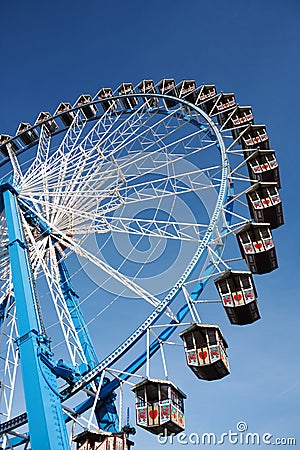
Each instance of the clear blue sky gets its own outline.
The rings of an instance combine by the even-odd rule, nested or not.
[[[1,2],[0,52],[1,56],[0,89],[0,133],[13,134],[20,121],[33,122],[41,110],[54,111],[61,101],[75,101],[80,93],[95,93],[102,85],[116,87],[123,81],[131,81],[135,84],[142,79],[149,78],[159,81],[162,77],[173,77],[179,81],[185,78],[215,84],[219,90],[235,92],[240,104],[252,105],[257,123],[266,123],[271,139],[272,146],[276,149],[281,171],[286,225],[274,232],[281,269],[266,276],[256,278],[263,319],[251,327],[237,328],[227,326],[226,335],[230,345],[230,359],[232,375],[221,382],[211,384],[200,382],[184,366],[172,377],[189,396],[187,403],[187,432],[214,432],[219,434],[235,427],[236,421],[243,420],[248,423],[249,431],[297,437],[300,445],[299,424],[299,311],[299,204],[299,106],[300,102],[299,89],[300,69],[299,56],[300,28],[300,6],[298,0],[254,0],[250,1],[236,0],[206,2],[193,0],[187,2],[172,0],[145,2],[117,0],[113,2],[92,0],[85,2],[74,0],[43,2],[31,0],[24,2]],[[160,447],[152,435],[139,430],[136,440],[136,448],[146,450]],[[163,448],[183,448],[177,444]]]

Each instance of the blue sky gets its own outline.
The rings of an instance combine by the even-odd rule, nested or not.
[[[123,81],[131,81],[135,84],[142,79],[149,78],[159,81],[162,77],[172,77],[179,81],[185,78],[216,85],[219,91],[234,92],[240,104],[252,105],[257,123],[266,123],[272,145],[276,149],[281,171],[282,187],[281,194],[284,202],[285,226],[274,232],[281,269],[268,275],[255,278],[263,318],[253,326],[236,329],[228,326],[225,333],[230,345],[231,376],[218,383],[201,383],[182,365],[174,364],[174,380],[188,394],[187,409],[187,432],[209,432],[222,433],[234,428],[239,420],[247,421],[250,431],[263,433],[268,432],[280,437],[297,436],[299,420],[299,285],[299,185],[299,78],[300,6],[296,0],[239,1],[235,0],[207,2],[197,1],[184,2],[175,0],[145,2],[129,1],[101,2],[94,0],[84,2],[66,0],[44,3],[31,0],[27,2],[5,2],[1,6],[0,52],[1,56],[0,91],[0,133],[13,134],[20,121],[33,122],[41,110],[54,111],[61,101],[74,101],[82,93],[95,93],[102,85],[116,87]],[[161,447],[152,435],[139,430],[136,440],[136,448],[145,450]],[[164,448],[183,448],[178,443]]]

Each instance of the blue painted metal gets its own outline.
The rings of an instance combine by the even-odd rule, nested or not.
[[[103,380],[102,389],[101,387],[100,397],[97,403],[95,410],[95,414],[98,424],[101,429],[115,433],[119,431],[119,419],[118,414],[115,403],[116,395],[112,390],[104,395],[102,394],[102,390],[111,382],[109,378],[105,377]]]
[[[66,304],[70,313],[72,321],[86,358],[89,369],[93,368],[98,364],[98,360],[90,335],[86,325],[85,320],[78,302],[78,296],[75,291],[71,283],[69,273],[65,263],[63,259],[57,254],[58,265],[60,277],[60,282],[63,294],[66,301]]]
[[[40,355],[45,354],[48,358],[52,357],[48,338],[45,334],[41,334],[41,328],[38,314],[35,307],[37,302],[28,251],[19,214],[17,199],[14,190],[6,185],[2,185],[2,196],[5,209],[9,240],[8,248],[9,252],[19,331],[19,337],[17,343],[20,353],[24,391],[29,425],[32,450],[70,450],[68,438],[55,376],[48,367],[41,362]]]
[[[51,371],[56,377],[60,377],[70,383],[77,381],[82,374],[79,369],[79,368],[68,364],[61,359],[57,362],[51,358],[49,358],[46,354],[42,353],[41,355],[40,353],[40,359]]]
[[[99,363],[93,343],[87,328],[85,320],[78,301],[78,297],[71,283],[69,273],[66,265],[64,261],[57,252],[58,267],[59,269],[61,288],[77,334],[87,361],[89,368],[89,370],[94,368]],[[115,402],[116,395],[111,391],[105,398],[102,396],[102,401],[97,403],[95,410],[95,415],[99,428],[106,431],[117,432],[119,431],[119,420]],[[106,377],[103,382],[104,387],[110,380]],[[99,382],[99,379],[96,380],[96,386]]]
[[[24,216],[27,222],[32,226],[38,226],[44,236],[46,236],[50,235],[52,231],[50,227],[34,212],[35,209],[33,204],[30,200],[19,199],[19,205],[23,212],[24,212]]]
[[[21,445],[23,445],[27,443],[28,441],[29,440],[24,437],[13,437],[15,438],[10,438],[8,443],[6,445],[6,449],[9,450],[13,449]]]

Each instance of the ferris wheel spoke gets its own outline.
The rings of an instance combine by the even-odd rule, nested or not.
[[[95,157],[100,155],[97,149],[100,145],[94,146],[90,149],[88,149],[87,143],[92,143],[91,135],[95,134],[99,139],[99,133],[96,132],[97,128],[101,124],[103,119],[107,116],[104,114],[87,136],[84,139],[80,144],[76,145],[84,124],[80,123],[80,132],[75,133],[76,139],[69,139],[68,146],[66,143],[66,137],[63,143],[58,149],[51,157],[48,164],[48,174],[51,173],[57,174],[57,170],[61,169],[61,159],[68,154],[68,158],[63,159],[69,163],[72,162],[70,173],[73,173],[74,168],[79,165],[80,161],[84,158],[91,157],[93,153]],[[74,118],[73,126],[75,129],[78,124]],[[68,135],[72,134],[73,129],[71,125]],[[68,149],[65,153],[63,150],[65,147]],[[99,163],[99,157],[98,160]]]
[[[29,227],[25,221],[24,226],[30,241],[31,246],[35,248],[35,255],[38,260],[49,291],[50,298],[51,298],[56,312],[64,339],[71,361],[74,366],[79,363],[78,361],[86,363],[86,359],[80,342],[78,336],[74,327],[73,322],[62,291],[60,283],[60,278],[57,263],[57,258],[55,252],[55,247],[49,243],[51,243],[50,238],[49,240],[48,253],[47,251],[48,256],[47,260],[37,247],[37,245]]]
[[[159,180],[150,181],[143,183],[138,183],[135,185],[130,183],[126,186],[119,188],[118,192],[122,199],[122,203],[125,205],[139,201],[143,201],[152,200],[156,198],[162,198],[172,196],[180,196],[192,192],[196,193],[203,190],[210,189],[215,189],[220,185],[220,180],[215,180],[219,182],[213,184],[211,181],[208,185],[208,179],[202,178],[199,173],[199,179],[194,180],[188,179],[187,182],[176,178],[172,179],[172,177],[161,181]]]
[[[114,144],[112,147],[112,151],[109,151],[107,155],[103,155],[107,158],[111,157],[114,154],[118,151],[122,149],[120,146],[116,146],[114,140]],[[144,151],[148,150],[149,151],[154,144],[153,145],[153,138],[150,140],[152,143],[151,145],[146,147],[142,145],[141,146]],[[130,137],[132,142],[136,141],[141,135],[136,136],[136,134],[133,139],[132,136],[132,129],[129,134]],[[126,145],[127,143],[127,148],[129,143],[123,139],[123,134],[122,136],[122,140],[121,144],[123,149],[125,143]],[[157,142],[162,139],[158,134],[155,139]],[[149,133],[149,127],[142,132],[145,133]],[[162,133],[166,139],[169,133]],[[100,146],[101,142],[101,140],[96,144]],[[170,133],[171,133],[175,132],[172,129]],[[165,120],[164,118],[160,121],[162,122]],[[151,126],[150,129],[152,128]],[[102,152],[103,154],[103,149]],[[133,153],[135,152],[130,152]]]
[[[126,166],[131,166],[132,160],[139,161],[137,157],[140,153],[143,159],[149,156],[150,151],[152,157],[155,153],[162,152],[166,153],[168,150],[170,154],[171,153],[186,141],[191,141],[191,136],[190,134],[182,136],[181,138],[175,140],[170,143],[166,143],[167,138],[170,138],[173,133],[178,133],[178,129],[171,129],[171,130],[160,135],[161,134],[154,133],[152,129],[151,131],[153,134],[149,144],[147,139],[145,143],[141,141],[141,134],[135,136],[131,139],[132,143],[136,141],[139,145],[138,151],[133,151],[129,148],[130,152],[128,152],[131,156],[126,159]],[[108,152],[108,156],[110,156],[117,153],[117,152],[121,153],[125,148],[128,148],[128,142],[125,146],[123,142],[119,147],[112,147],[112,151]],[[202,130],[198,130],[192,135],[199,137],[201,134]],[[200,144],[200,148],[204,146]],[[149,128],[146,132],[149,133]],[[186,124],[180,125],[182,126],[187,125]],[[197,148],[199,150],[199,144]]]
[[[164,176],[160,175],[159,178],[155,178],[151,180],[142,181],[142,176],[144,175],[143,171],[147,174],[153,170],[154,163],[150,166],[145,168],[139,173],[128,178],[127,183],[124,182],[117,187],[119,193],[122,196],[123,191],[136,189],[137,190],[158,185],[161,186],[168,184],[175,187],[180,183],[189,186],[194,185],[204,185],[208,183],[201,182],[203,175],[209,178],[212,171],[221,171],[221,166],[217,165],[200,169],[194,169],[189,171],[185,170],[175,173],[169,173],[170,171]],[[99,196],[104,197],[104,194],[109,197],[115,188],[113,186],[111,191],[108,191],[108,186],[103,187],[99,187],[101,179],[98,179],[98,174],[93,178],[91,173],[90,184],[86,188],[78,190],[83,187],[79,181],[75,188],[69,191],[69,197],[71,200],[76,197]],[[106,175],[104,179],[108,180],[113,177],[110,175],[109,170],[105,168]],[[173,159],[169,163],[170,166],[174,164]],[[167,166],[169,162],[163,161],[163,163]],[[175,159],[175,163],[179,160]],[[162,165],[157,168],[163,167]],[[67,186],[67,182],[64,184]],[[69,203],[66,200],[65,203]]]
[[[49,285],[51,279],[52,285],[51,290],[53,299],[54,289],[56,292],[56,296],[55,303],[60,324],[63,333],[65,337],[72,364],[75,366],[79,361],[87,364],[87,360],[73,323],[70,312],[68,308],[63,294],[61,288],[58,270],[57,257],[54,246],[50,246],[50,269],[47,274],[48,284]]]
[[[86,120],[79,120],[80,112],[79,110],[75,115],[72,123],[58,148],[50,155],[49,151],[47,151],[47,140],[50,140],[51,135],[47,135],[47,131],[40,137],[39,144],[40,151],[37,155],[32,165],[33,166],[32,170],[29,169],[25,176],[25,180],[23,188],[25,190],[33,186],[42,179],[40,169],[44,164],[49,169],[50,165],[56,172],[61,166],[61,158],[66,155],[79,139],[84,128]]]
[[[203,179],[203,175],[209,178],[210,176],[210,172],[214,170],[221,170],[220,166],[206,167],[205,169],[182,173],[170,174],[162,178],[155,179],[150,181],[148,180],[142,182],[143,171],[139,174],[131,176],[126,184],[124,183],[117,187],[118,188],[113,187],[114,191],[109,191],[110,185],[105,187],[104,193],[107,193],[107,196],[111,195],[117,192],[122,199],[122,203],[126,203],[126,198],[129,198],[128,193],[129,192],[138,194],[138,199],[142,199],[142,192],[144,188],[148,192],[151,188],[153,192],[159,191],[158,187],[162,188],[157,196],[161,196],[161,191],[165,190],[166,186],[173,187],[173,193],[179,195],[189,190],[184,185],[191,186],[194,191],[204,188],[211,187],[218,187],[216,186],[207,186],[208,181]],[[145,173],[149,174],[157,168],[153,162],[151,169],[147,167],[144,169]],[[104,192],[98,188],[98,183],[95,183],[95,189],[93,192],[96,196],[99,191]],[[171,161],[171,163],[164,162],[158,166],[159,169],[175,162]],[[171,195],[172,192],[166,192],[166,195]],[[180,181],[183,187],[178,186]],[[91,182],[89,187],[93,187]],[[149,193],[148,198],[152,197]],[[83,192],[85,194],[84,189]]]
[[[79,165],[79,170],[73,172],[77,173],[69,183],[69,188],[64,189],[64,197],[58,203],[63,206],[74,208],[78,208],[79,207],[89,211],[94,208],[98,211],[99,199],[95,196],[90,196],[86,195],[85,199],[78,197],[78,192],[85,192],[86,188],[92,187],[95,183],[94,179],[100,178],[99,174],[100,175],[102,168],[100,164],[95,164],[90,167],[86,168],[83,160],[83,163]],[[62,215],[57,211],[53,218],[54,223],[58,223]],[[53,196],[57,194],[52,194]]]
[[[81,136],[86,124],[87,120],[80,110],[76,111],[73,120],[66,133],[58,148],[49,156],[48,165],[51,165],[53,167],[59,168],[61,159],[62,158],[72,152],[74,147],[76,146]]]
[[[82,167],[81,166],[81,162],[85,160],[88,155],[89,160],[93,160],[91,157],[91,153],[93,149],[87,154],[81,152],[78,157],[74,159],[74,155],[72,153],[72,157],[70,162],[70,157],[67,161],[68,164],[67,164],[69,172],[73,174],[73,178],[73,179],[78,177],[74,176],[74,172],[77,173],[76,168]],[[104,161],[104,157],[99,159],[99,153],[93,156],[97,156],[97,158],[94,158],[94,161],[92,165],[89,169],[85,176],[88,180],[88,176],[93,172],[96,167],[99,167],[100,163],[103,158]],[[107,159],[112,157],[112,152],[107,155]],[[61,185],[63,183],[62,176],[59,184]],[[67,173],[65,170],[65,180],[67,177]],[[66,164],[63,165],[66,166]],[[115,168],[114,171],[115,173]]]
[[[129,235],[134,235],[144,237],[150,237],[169,240],[170,239],[185,242],[198,242],[201,237],[205,232],[205,229],[200,230],[201,224],[184,224],[176,223],[176,229],[172,232],[168,232],[167,228],[175,227],[172,222],[155,221],[157,222],[150,221],[152,220],[147,221],[143,219],[135,222],[132,225],[132,219],[127,219],[123,217],[120,219],[116,218],[116,223],[113,222],[109,224],[109,231],[112,233],[121,233]],[[76,228],[76,235],[81,236],[79,235],[86,236],[95,234],[103,234],[104,232],[103,228],[96,225],[88,225],[85,227],[84,225]],[[65,246],[65,241],[61,241]],[[106,230],[107,232],[107,225]]]
[[[36,171],[39,171],[41,167],[47,163],[49,152],[51,141],[51,135],[46,126],[42,124],[39,140],[36,156],[28,170],[27,170],[23,181],[26,185],[26,181],[31,178],[35,175]]]
[[[57,201],[53,205],[53,210],[64,206],[72,208],[78,204],[88,201],[88,205],[86,210],[90,210],[91,205],[94,206],[96,202],[101,202],[107,198],[113,197],[117,195],[122,203],[127,201],[146,198],[150,199],[161,196],[164,191],[167,196],[172,194],[179,195],[192,191],[196,191],[209,188],[216,188],[221,180],[215,177],[216,172],[212,172],[220,170],[220,166],[215,166],[199,171],[193,171],[180,174],[172,175],[148,181],[139,181],[139,177],[134,177],[128,180],[128,183],[120,186],[114,187],[110,190],[97,187],[97,183],[91,180],[90,185],[87,190],[83,189],[79,192],[75,188],[74,192],[70,193],[69,202],[65,201],[66,205],[62,204]],[[37,204],[46,202],[42,199],[45,195],[37,198],[23,193],[21,197]],[[47,196],[56,197],[50,191],[46,191]],[[166,191],[166,187],[174,189],[172,191]],[[218,184],[214,184],[210,181],[217,181]],[[95,215],[99,213],[98,209]],[[210,173],[214,173],[214,177]]]
[[[145,104],[128,114],[121,112],[113,116],[107,115],[102,117],[88,135],[88,139],[84,140],[84,144],[88,141],[91,150],[101,147],[102,149],[106,148],[104,144],[108,143],[112,150],[106,154],[102,151],[104,158],[110,157],[114,152],[121,150],[120,146],[129,148],[129,144],[135,141],[143,135],[149,133],[152,129],[159,126],[166,121],[166,117],[163,117],[154,124],[148,124],[153,118],[153,116],[158,114],[159,110],[154,111],[150,114],[147,106]],[[172,111],[169,118],[175,115],[176,111]],[[114,128],[115,124],[119,121],[119,125]],[[139,135],[137,135],[137,131],[141,131]],[[103,131],[100,130],[102,126]],[[86,144],[84,147],[86,151]],[[119,120],[121,118],[124,120]]]
[[[61,170],[64,174],[63,176],[60,172],[59,178],[62,185],[62,180],[67,177],[66,176],[66,172],[68,164],[68,158],[67,159],[66,157],[61,165]],[[89,174],[93,173],[94,180],[96,178],[95,171],[96,170],[93,171],[94,166],[95,168],[96,163],[96,161],[89,169],[86,173]],[[65,190],[61,185],[58,190],[62,197],[63,194],[65,199],[65,203],[67,203],[68,198],[69,197],[64,195],[65,194],[64,190]],[[48,199],[52,193],[54,200],[55,198],[54,203],[60,203],[60,197],[59,195],[53,195],[53,193],[48,192]],[[80,180],[80,188],[82,191],[82,170],[81,168],[81,172],[75,180],[79,185],[79,178]],[[92,181],[89,176],[84,179],[84,182],[89,184],[90,185]],[[72,196],[75,189],[73,188],[74,189],[69,188],[69,192],[72,192]],[[42,196],[46,195],[45,194],[45,187],[43,187],[43,192]],[[49,211],[46,211],[46,216],[49,217]],[[82,167],[81,163],[76,167]],[[164,162],[163,166],[164,165],[168,164],[168,162]],[[100,172],[101,170],[101,166],[98,170]],[[212,145],[211,143],[207,145]],[[73,172],[74,174],[74,170],[73,168]],[[121,170],[123,169],[119,169],[119,171]],[[116,166],[116,161],[115,164]],[[98,166],[99,168],[99,163]]]
[[[6,280],[10,272],[10,263],[9,258],[7,254],[5,254],[2,258],[1,256],[0,273],[0,283],[4,283]],[[1,290],[2,292],[2,287]]]
[[[74,160],[69,165],[69,158],[65,158],[65,163],[60,170],[63,171],[64,175],[60,174],[60,182],[57,189],[57,182],[55,179],[55,184],[53,188],[48,193],[48,197],[51,198],[54,204],[64,204],[69,203],[70,206],[74,200],[74,194],[82,184],[85,180],[89,180],[89,174],[94,178],[101,170],[101,165],[94,163],[90,168],[83,156],[81,154],[81,161],[77,161],[74,167]],[[57,213],[56,216],[51,219],[55,222],[59,221],[59,217]],[[68,177],[68,171],[73,174],[71,178]],[[73,170],[70,171],[70,165]],[[48,182],[50,186],[52,182]]]
[[[85,117],[79,109],[75,114],[72,123],[69,128],[57,150],[51,156],[51,162],[56,161],[54,162],[59,163],[60,158],[67,153],[71,152],[75,145],[76,146],[83,131],[85,127],[87,121]]]
[[[42,261],[47,258],[48,251],[49,247],[51,244],[51,238],[52,237],[48,236],[38,241],[36,241],[34,246],[31,245],[29,249],[32,263],[32,269],[35,280],[38,276],[42,268]]]
[[[9,143],[7,147],[7,151],[12,167],[13,171],[12,175],[13,179],[13,183],[16,188],[19,189],[22,182],[23,177],[22,173],[21,168],[18,161],[17,156],[10,143]]]
[[[159,148],[150,154],[143,154],[138,159],[137,156],[130,158],[129,157],[130,161],[126,160],[125,164],[119,164],[120,170],[127,176],[126,169],[130,169],[130,178],[127,180],[131,182],[130,183],[144,175],[149,175],[157,171],[161,170],[166,169],[171,165],[178,164],[186,159],[187,155],[186,153],[182,154],[177,154],[172,158],[168,160],[161,158],[161,148]],[[197,154],[201,151],[209,148],[215,145],[215,143],[210,143],[205,146],[201,148],[198,148],[192,152],[188,155],[190,156]],[[109,179],[110,173],[108,169],[105,173],[106,175],[105,180]],[[137,173],[135,174],[131,173],[134,167]],[[149,165],[146,165],[145,162],[148,162]],[[154,159],[156,155],[158,159]],[[208,169],[203,169],[204,171]],[[201,170],[198,172],[201,173]]]
[[[134,143],[138,142],[142,149],[146,151],[153,147],[157,142],[161,142],[163,138],[165,139],[169,137],[177,131],[175,128],[166,130],[165,125],[166,120],[170,120],[175,115],[175,111],[168,116],[163,117],[152,125],[147,126],[147,122],[150,121],[151,117],[145,121],[143,120],[143,116],[136,115],[130,118],[136,117],[136,122],[132,124],[129,128],[124,129],[120,128],[122,124],[114,132],[108,141],[104,142],[100,142],[104,157],[110,156],[118,152],[120,153],[125,148],[129,149],[130,153],[134,153],[133,148]],[[164,132],[159,134],[158,129],[163,126],[164,128]],[[180,123],[179,128],[183,127],[186,123]],[[142,138],[146,138],[143,141]]]
[[[113,218],[108,221],[111,233],[125,233],[130,235],[132,234],[144,236],[168,239],[173,239],[183,241],[188,241],[199,242],[199,236],[204,233],[207,228],[207,225],[191,223],[181,223],[177,221],[171,220],[166,221],[154,219],[141,219],[135,218],[134,220],[131,218],[113,216]],[[90,230],[88,232],[97,232],[95,227],[94,231]]]
[[[144,104],[130,114],[118,113],[114,116],[106,115],[102,116],[101,118],[85,139],[83,143],[85,151],[87,148],[87,142],[92,150],[93,150],[95,146],[99,148],[105,148],[105,145],[108,141],[112,146],[116,146],[117,142],[121,139],[121,142],[124,142],[126,136],[130,135],[136,128],[140,126],[141,117],[143,117],[146,123],[150,120],[150,116],[145,116],[147,109]],[[114,125],[119,122],[119,125]]]
[[[112,133],[116,132],[126,125],[129,121],[134,121],[134,114],[139,113],[144,109],[143,104],[140,108],[135,111],[133,115],[125,115],[123,111],[119,112],[116,112],[112,115],[107,111],[99,118],[95,124],[87,134],[81,142],[79,147],[73,146],[73,153],[76,153],[77,149],[83,150],[87,155],[92,150],[99,147],[104,143],[106,139],[112,139]],[[114,128],[120,117],[125,117],[124,121],[120,121],[118,127]]]
[[[66,245],[71,251],[75,253],[79,256],[89,261],[99,268],[112,277],[123,286],[131,291],[139,297],[143,299],[149,303],[153,306],[156,307],[160,304],[160,300],[153,295],[148,292],[143,288],[111,266],[107,263],[101,260],[95,255],[86,250],[72,239],[66,235],[64,235],[63,238]]]
[[[118,209],[120,206],[125,207],[136,203],[141,204],[154,200],[161,200],[165,198],[176,198],[189,193],[196,193],[208,189],[216,189],[220,183],[202,186],[204,184],[199,182],[200,186],[195,185],[189,188],[179,188],[176,186],[177,191],[169,192],[162,188],[158,189],[150,185],[151,189],[150,193],[137,190],[128,189],[129,192],[136,195],[126,196],[117,191],[111,196],[110,201],[103,206],[101,204],[101,198],[94,197],[90,195],[85,196],[81,195],[79,203],[77,198],[73,200],[74,205],[68,206],[61,205],[33,199],[29,197],[30,201],[34,204],[47,205],[52,214],[56,211],[56,217],[60,214],[62,221],[60,224],[63,230],[70,227],[70,221],[63,223],[63,218],[67,216],[71,218],[71,226],[73,234],[78,234],[80,226],[84,224],[90,228],[90,232],[94,231],[103,232],[112,231],[111,224],[112,220],[122,222],[129,224],[130,220],[125,218],[106,215]],[[144,222],[146,224],[151,222],[141,218],[140,223]],[[83,211],[80,207],[84,202],[86,211]],[[191,225],[183,222],[182,227],[188,227]],[[195,224],[196,227],[201,227],[203,224]],[[59,226],[58,219],[54,225]],[[166,223],[166,226],[170,226],[170,223]],[[77,204],[75,206],[75,200],[77,200]],[[164,230],[161,228],[160,233]],[[163,235],[159,234],[160,238]]]

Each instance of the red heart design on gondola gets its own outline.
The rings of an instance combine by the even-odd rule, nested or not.
[[[150,418],[154,420],[155,420],[158,414],[158,411],[156,410],[151,410],[149,413]]]
[[[203,352],[199,352],[199,357],[204,360],[207,358],[207,352],[205,351]]]
[[[263,243],[256,243],[255,246],[256,249],[261,249],[263,245],[261,244]]]
[[[266,171],[269,167],[268,164],[265,164],[261,166],[263,170],[264,168]]]
[[[234,300],[239,301],[242,299],[242,295],[241,294],[237,294],[234,296]]]
[[[264,199],[263,202],[263,204],[268,205],[270,202],[270,200],[268,199]]]

